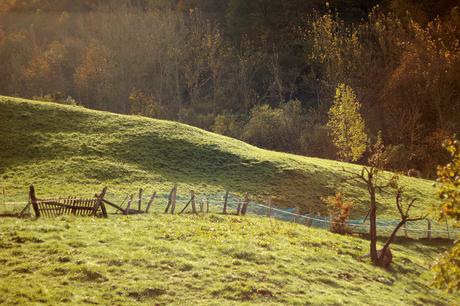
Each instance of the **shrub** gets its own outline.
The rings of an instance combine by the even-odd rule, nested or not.
[[[255,145],[270,149],[281,150],[292,152],[298,152],[300,148],[302,129],[305,122],[305,117],[301,105],[299,101],[291,101],[281,104],[279,108],[273,108],[268,105],[263,105],[255,106],[251,111],[250,121],[245,125],[243,133],[243,138],[247,141]]]
[[[179,109],[177,115],[179,121],[184,123],[198,127],[203,129],[210,130],[213,124],[214,120],[214,115],[211,113],[202,113],[197,111],[192,107],[188,107],[184,106]]]
[[[249,121],[244,128],[244,132],[243,135],[244,139],[253,144],[259,146],[273,149],[278,148],[278,145],[281,141],[279,133],[281,122],[281,113],[279,109],[274,109],[267,105],[259,105],[251,109],[251,116]]]
[[[352,206],[353,206],[351,202],[347,202],[345,201],[343,193],[339,191],[334,196],[330,196],[326,198],[323,198],[323,200],[327,205],[331,220],[330,231],[335,233],[342,234],[350,234],[352,233],[351,229],[347,225],[347,224]]]
[[[137,89],[133,89],[130,94],[129,98],[130,106],[130,113],[135,115],[139,115],[158,118],[165,113],[165,110],[160,103],[159,103],[154,99],[153,95],[147,94],[142,91]]]
[[[235,138],[240,138],[242,134],[242,120],[236,115],[229,113],[219,114],[214,120],[214,123],[212,127],[212,131],[219,134]]]
[[[56,94],[47,94],[43,96],[34,96],[33,98],[34,100],[52,102],[60,104],[69,105],[80,105],[75,99],[70,96],[65,97],[63,94],[59,93],[54,93]]]

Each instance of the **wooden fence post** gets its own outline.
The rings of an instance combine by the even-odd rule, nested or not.
[[[173,189],[172,188],[168,196],[168,200],[164,213],[167,213],[170,207],[171,203]]]
[[[154,192],[151,197],[148,203],[146,208],[145,213],[149,213],[148,212],[150,208],[153,203],[156,196],[156,192]]]
[[[104,217],[107,217],[107,214],[105,206],[103,202],[103,199],[106,193],[107,187],[104,187],[101,193],[97,197],[97,201],[93,209],[92,216],[96,216],[97,210],[98,210],[100,206]]]
[[[270,195],[268,198],[269,211],[268,209],[268,217],[271,218],[272,214],[272,198]]]
[[[295,212],[294,219],[294,223],[297,223],[299,211],[299,207],[297,206],[296,206],[295,210],[294,214]]]
[[[241,215],[245,216],[247,209],[247,208],[249,204],[249,196],[247,192],[245,195],[243,204],[241,208]]]
[[[206,213],[209,213],[209,196],[206,196]]]
[[[202,198],[200,201],[200,213],[202,213],[204,208],[204,202]]]
[[[35,194],[35,190],[33,185],[31,185],[29,189],[29,197],[32,204],[32,206],[34,210],[35,215],[37,218],[41,216],[39,208],[37,203],[37,199]]]
[[[311,214],[308,214],[308,217],[306,218],[305,225],[309,227],[313,226],[312,225],[312,221],[313,221],[311,218]]]
[[[130,207],[132,202],[133,198],[134,195],[132,193],[129,197],[126,209],[125,210],[124,214],[127,215],[129,214]]]
[[[191,199],[192,213],[197,214],[196,205],[195,198],[195,194],[193,190],[191,192]]]
[[[115,213],[116,214],[118,214],[118,210],[124,213],[124,209],[122,208],[124,204],[129,198],[129,194],[127,194],[123,200],[120,205],[117,205],[108,201],[105,199],[104,198],[104,202],[109,205],[113,206],[118,209]]]
[[[171,203],[171,214],[174,214],[175,209],[176,205],[177,191],[177,184],[176,184],[173,189],[173,191]]]
[[[138,198],[138,210],[141,211],[141,207],[142,199],[143,189],[141,188],[139,189]]]
[[[168,212],[172,205],[173,199],[173,195],[175,191],[177,184],[175,184],[173,188],[171,190],[168,197],[168,202],[166,207],[164,213],[168,213]]]
[[[107,218],[108,216],[107,212],[106,207],[103,201],[106,191],[107,187],[105,187],[103,191],[103,194],[100,195],[99,201],[99,205],[101,208],[101,212],[102,210],[103,217]]]
[[[29,201],[26,205],[21,211],[17,216],[21,218],[27,214],[31,214],[30,213],[31,200],[29,200]]]
[[[223,210],[223,214],[227,214],[227,206],[229,191],[227,190],[224,197],[224,203]]]
[[[194,193],[195,192],[191,191],[191,197],[190,199],[179,213],[179,215],[183,213],[190,204],[192,203],[192,212],[196,213],[196,210],[194,208]]]
[[[242,202],[240,201],[239,200],[236,212],[236,215],[240,215],[240,213]]]

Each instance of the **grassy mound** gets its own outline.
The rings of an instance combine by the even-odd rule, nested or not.
[[[192,189],[199,193],[208,192],[221,192],[224,188],[236,192],[249,192],[262,198],[267,195],[275,196],[275,203],[280,206],[299,207],[304,211],[325,212],[321,197],[333,194],[340,187],[353,199],[358,207],[351,213],[355,216],[364,216],[367,206],[367,195],[365,185],[345,182],[342,167],[359,172],[360,166],[317,158],[311,158],[260,149],[243,142],[179,123],[134,116],[128,116],[70,106],[0,96],[0,165],[1,181],[9,200],[27,200],[27,185],[35,184],[39,196],[92,195],[103,186],[109,186],[109,190],[134,192],[139,186],[163,192],[168,191],[175,182],[179,183],[179,193],[187,193]],[[435,200],[434,191],[431,181],[404,177],[401,182],[406,185],[409,196],[419,198],[418,209],[423,210],[431,206]],[[381,200],[386,204],[381,206],[380,216],[394,215],[393,198]]]
[[[433,259],[444,247],[435,241],[426,244],[410,241],[400,241],[392,247],[395,263],[389,272],[357,259],[368,249],[368,242],[359,238],[342,236],[296,224],[272,220],[260,217],[241,217],[210,214],[197,216],[189,215],[166,215],[155,212],[149,215],[119,216],[103,219],[70,217],[54,219],[27,220],[3,219],[0,226],[0,304],[77,304],[130,305],[136,303],[148,305],[238,305],[242,304],[295,305],[454,305],[460,296],[448,294],[428,287],[432,277],[429,267]]]

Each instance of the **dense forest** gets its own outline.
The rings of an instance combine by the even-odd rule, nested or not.
[[[36,98],[64,103],[78,104],[85,107],[180,121],[239,139],[266,148],[306,155],[364,162],[366,158],[366,147],[380,135],[385,143],[389,169],[403,171],[416,168],[426,177],[434,177],[436,166],[445,159],[441,143],[447,136],[460,132],[460,7],[456,1],[412,0],[332,0],[328,2],[318,0],[81,0],[0,0],[0,94]],[[350,105],[360,114],[358,121],[365,133],[360,136],[362,150],[351,159],[341,153],[331,134],[331,112],[334,101],[344,96],[352,97],[356,103]]]

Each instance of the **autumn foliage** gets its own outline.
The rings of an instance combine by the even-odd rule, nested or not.
[[[446,165],[438,167],[438,180],[440,187],[438,194],[442,202],[440,209],[440,217],[453,220],[455,226],[460,227],[460,142],[454,138],[449,138],[444,143],[444,147],[449,153],[451,157],[451,161]],[[457,240],[449,251],[445,252],[438,260],[434,266],[436,274],[434,283],[439,287],[443,287],[450,291],[460,291],[460,237],[457,237]]]
[[[352,232],[347,223],[350,215],[351,210],[353,206],[351,202],[345,200],[343,192],[338,191],[334,196],[330,196],[322,200],[327,204],[328,210],[330,217],[330,228],[331,232],[342,234],[351,234]]]
[[[439,146],[442,136],[459,132],[460,88],[459,8],[452,4],[439,5],[436,1],[375,0],[327,1],[278,0],[262,1],[230,0],[163,1],[99,0],[42,0],[32,1],[12,0],[0,2],[0,94],[59,101],[69,98],[86,107],[180,121],[247,141],[262,147],[312,156],[364,162],[367,137],[374,140],[380,130],[390,155],[387,169],[407,172],[410,168],[420,171],[423,177],[435,178],[435,165],[446,163],[445,152],[431,149]],[[349,101],[349,106],[339,111],[338,100]],[[351,130],[339,131],[345,124]]]

